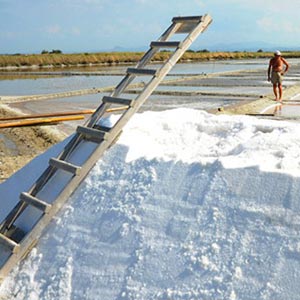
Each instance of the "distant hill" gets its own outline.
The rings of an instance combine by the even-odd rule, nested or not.
[[[240,51],[255,52],[260,49],[261,49],[266,52],[271,52],[277,49],[279,49],[282,51],[298,51],[300,50],[300,46],[287,46],[281,45],[274,43],[270,43],[259,41],[253,41],[255,42],[251,42],[243,43],[245,42],[225,43],[220,43],[210,44],[206,43],[199,45],[196,43],[195,45],[196,49],[192,49],[197,51],[197,47],[201,47],[201,49],[205,48],[211,51]]]

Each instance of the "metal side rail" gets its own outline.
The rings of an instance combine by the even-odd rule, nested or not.
[[[160,37],[157,41],[152,42],[149,49],[137,64],[135,68],[128,68],[124,77],[114,90],[110,96],[104,96],[100,105],[84,126],[79,126],[71,139],[59,155],[50,159],[48,166],[28,191],[22,192],[14,204],[15,205],[4,219],[0,221],[0,280],[4,279],[13,267],[28,254],[31,249],[37,242],[45,228],[79,185],[108,148],[112,146],[121,133],[122,129],[143,104],[198,36],[208,27],[212,20],[208,14],[203,16],[173,18],[170,26]],[[135,80],[142,77],[145,82],[144,87],[134,99],[129,99],[126,95],[126,88]],[[170,50],[170,55],[158,69],[148,66],[156,53],[166,48]],[[116,107],[122,107],[122,111],[117,121],[113,125],[107,126],[108,115],[107,110]],[[182,40],[176,41],[170,41],[171,37],[179,33]],[[1,195],[2,199],[6,195]]]

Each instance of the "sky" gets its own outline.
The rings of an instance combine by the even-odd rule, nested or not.
[[[247,1],[243,0],[117,0],[0,0],[0,54],[31,53],[39,53],[44,50],[50,51],[57,48],[65,53],[128,50],[136,50],[143,51],[147,50],[150,42],[157,39],[170,24],[172,17],[177,16],[184,16],[210,14],[214,20],[208,31],[198,39],[194,46],[194,50],[208,49],[213,51],[218,50],[255,50],[267,48],[293,49],[297,48],[300,37],[300,20],[298,14],[300,10],[300,2],[296,0],[267,0],[263,1],[259,0]]]
[[[212,300],[239,300],[299,299],[300,289],[300,215],[299,193],[300,187],[299,123],[260,119],[247,116],[214,115],[198,110],[180,108],[161,112],[147,112],[136,114],[124,128],[116,144],[105,153],[51,223],[27,258],[15,268],[0,286],[0,298],[8,300],[70,300],[74,299],[129,300],[145,299],[150,300],[191,300],[195,299]],[[0,185],[1,210],[0,221],[5,217],[2,213],[8,205],[13,208],[18,199],[17,195],[30,187],[34,179],[47,165],[49,157],[60,152],[67,142],[63,141],[38,157]],[[42,199],[50,200],[57,191],[52,180]],[[23,223],[17,225],[24,229],[32,216],[28,210],[24,213]],[[77,159],[85,155],[86,149],[80,147]],[[113,123],[119,118],[115,114],[108,121]],[[4,255],[0,244],[0,262]]]

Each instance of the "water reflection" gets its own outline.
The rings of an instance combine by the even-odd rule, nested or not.
[[[156,95],[150,98],[147,105],[151,106],[153,110],[177,107],[181,105],[195,108],[206,109],[246,100],[271,93],[271,88],[266,79],[266,69],[269,59],[258,59],[254,60],[242,60],[212,61],[197,63],[183,63],[175,65],[167,79],[180,79],[180,76],[217,73],[229,71],[239,71],[238,74],[227,73],[217,74],[209,78],[204,78],[200,81],[195,79],[175,85],[166,85],[158,87],[158,92],[167,90],[175,92],[186,91],[190,92],[197,91],[207,92],[207,95],[179,96]],[[87,89],[101,88],[110,86],[115,87],[122,79],[128,66],[101,66],[52,69],[39,69],[19,71],[14,75],[4,72],[0,72],[0,96],[20,96],[59,93]],[[60,98],[43,101],[26,102],[14,105],[29,111],[40,112],[63,110],[87,108],[97,108],[104,94],[99,93],[75,97]],[[285,85],[293,84],[297,78],[297,60],[289,60],[291,64],[291,69],[285,81]],[[148,80],[149,78],[138,77],[138,80]],[[215,97],[210,97],[211,92],[215,92]],[[76,76],[71,76],[70,72],[76,72]],[[161,65],[157,64],[153,66],[157,68]],[[45,75],[48,71],[52,76]],[[122,76],[117,74],[124,72]],[[218,92],[222,96],[217,96]]]
[[[12,72],[2,71],[0,75],[0,95],[6,96],[21,95],[32,95],[50,93],[58,93],[73,90],[93,88],[99,88],[109,86],[114,86],[119,83],[123,76],[118,74],[124,74],[128,66],[114,66],[110,67],[104,66],[88,67],[60,69],[34,69],[30,72],[28,69],[19,71],[12,75]],[[228,62],[216,61],[212,62],[190,63],[183,63],[175,65],[168,77],[168,79],[178,78],[177,75],[198,74],[205,74],[228,71],[239,70],[247,70],[265,67],[265,60],[252,60],[250,64],[249,61],[233,61]],[[75,76],[70,76],[66,73],[75,72],[80,72]],[[93,72],[102,72],[104,75],[93,75]],[[37,75],[42,72],[50,74],[48,75]],[[157,68],[161,65],[154,65]]]
[[[275,115],[281,115],[282,111],[282,103],[280,102],[281,103],[277,103],[275,106],[273,113]]]
[[[75,90],[95,88],[110,86],[114,86],[119,83],[123,76],[75,76],[73,77],[46,78],[30,79],[0,80],[0,94],[4,96],[32,95],[43,94],[57,93]]]

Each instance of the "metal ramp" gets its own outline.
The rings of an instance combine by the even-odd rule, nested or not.
[[[29,190],[21,193],[15,203],[15,207],[9,212],[0,225],[0,281],[4,279],[10,271],[21,259],[25,257],[35,244],[52,218],[76,189],[94,165],[108,148],[113,144],[120,134],[125,125],[151,94],[197,37],[205,30],[212,21],[209,15],[204,16],[176,17],[172,19],[172,23],[157,41],[152,42],[149,49],[137,64],[135,68],[128,68],[126,74],[110,96],[104,96],[100,105],[84,126],[78,126],[76,132],[60,154],[56,157],[49,160],[49,165]],[[133,99],[128,99],[120,95],[126,93],[126,88],[139,76],[148,77],[147,81],[139,94]],[[155,54],[162,49],[171,49],[169,58],[157,69],[146,68]],[[105,121],[107,117],[107,109],[117,107],[122,109],[121,115],[114,125],[108,127]],[[175,33],[182,41],[172,41],[171,38]]]

